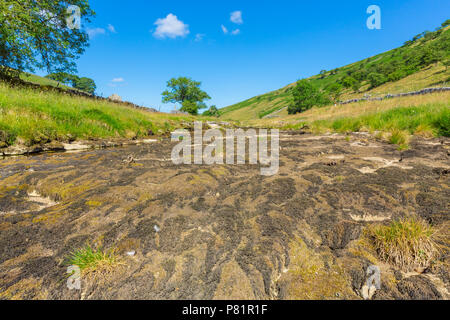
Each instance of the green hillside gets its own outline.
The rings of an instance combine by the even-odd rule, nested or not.
[[[57,82],[57,81],[43,77],[29,73],[24,72],[20,74],[20,79],[26,82],[39,85],[42,86],[48,86],[65,89],[66,90],[78,90],[74,88],[73,88]]]
[[[190,122],[197,118],[186,115],[178,115],[150,112],[142,108],[134,108],[125,104],[120,104],[105,100],[94,99],[89,97],[73,95],[55,90],[44,90],[40,88],[31,88],[27,86],[16,86],[0,81],[0,149],[16,144],[29,146],[45,144],[53,141],[68,142],[74,140],[118,139],[122,138],[131,139],[143,138],[152,135],[159,135],[168,134],[176,128],[183,127],[186,122]]]
[[[396,93],[412,91],[432,86],[444,86],[450,79],[450,72],[448,68],[450,59],[450,20],[448,20],[434,32],[425,32],[408,41],[401,47],[392,50],[340,68],[321,72],[321,74],[308,78],[315,86],[327,94],[330,90],[330,86],[337,83],[343,87],[339,101],[362,97],[367,94],[374,96],[389,93]],[[221,118],[231,120],[245,120],[260,119],[270,115],[287,115],[287,108],[292,101],[291,89],[296,85],[293,83],[281,89],[251,98],[242,102],[220,109]]]

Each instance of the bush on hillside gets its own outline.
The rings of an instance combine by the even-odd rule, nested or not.
[[[209,110],[206,111],[202,114],[205,116],[218,117],[220,116],[220,112],[219,111],[215,105],[214,105],[210,107]]]
[[[324,89],[328,92],[330,99],[336,102],[338,101],[342,93],[342,90],[343,88],[341,84],[335,82],[330,84]]]
[[[372,88],[378,87],[386,82],[387,82],[387,78],[382,74],[374,72],[368,75],[368,80]]]
[[[330,103],[330,99],[310,83],[310,82],[306,80],[300,80],[292,91],[293,96],[294,100],[292,104],[288,108],[288,114],[294,114],[303,112],[315,106],[322,106]]]

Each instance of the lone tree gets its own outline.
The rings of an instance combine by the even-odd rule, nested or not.
[[[21,71],[28,71],[33,72],[35,68],[46,69],[47,73],[58,72],[73,72],[77,69],[74,61],[83,53],[88,44],[88,34],[80,28],[74,28],[73,22],[75,18],[74,11],[68,10],[68,1],[48,0],[23,0],[19,1],[13,0],[0,0],[0,77],[7,78],[18,77]],[[70,4],[79,8],[81,18],[83,22],[89,22],[91,17],[95,15],[86,0],[71,0]]]
[[[300,113],[312,108],[314,106],[321,106],[325,105],[331,101],[320,91],[315,87],[307,80],[300,80],[295,87],[292,92],[294,101],[288,108],[288,113],[293,114]]]
[[[94,80],[91,79],[86,77],[83,77],[78,79],[73,83],[73,87],[82,91],[86,92],[90,94],[94,94],[96,89],[96,85],[94,81]]]
[[[200,89],[201,83],[186,77],[171,78],[167,83],[168,90],[165,90],[162,94],[163,97],[162,102],[165,103],[179,103],[182,107],[180,110],[196,115],[200,108],[201,110],[203,101],[211,98],[208,94]]]

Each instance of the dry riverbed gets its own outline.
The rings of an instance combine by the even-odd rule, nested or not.
[[[294,132],[281,134],[280,171],[273,177],[260,176],[259,165],[217,165],[213,166],[175,165],[169,160],[173,144],[165,141],[116,148],[60,153],[44,153],[31,156],[6,157],[0,160],[0,299],[361,299],[361,290],[367,279],[366,270],[371,264],[381,268],[381,289],[375,292],[372,299],[448,299],[450,290],[449,259],[446,251],[429,269],[406,273],[382,262],[364,237],[364,230],[370,225],[416,214],[436,228],[448,226],[450,190],[450,140],[414,138],[410,150],[400,152],[395,147],[361,134],[316,136]],[[82,278],[81,290],[67,289],[66,260],[69,254],[87,243],[116,251],[122,263],[109,272]]]

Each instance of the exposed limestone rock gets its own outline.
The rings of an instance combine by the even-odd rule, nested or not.
[[[341,135],[312,136],[308,134],[282,133],[279,174],[264,178],[256,165],[174,165],[170,159],[173,145],[168,139],[159,142],[135,140],[118,148],[106,148],[115,144],[108,141],[94,148],[87,142],[78,142],[87,150],[76,150],[77,142],[63,146],[77,152],[46,153],[0,159],[0,298],[86,299],[328,299],[445,299],[448,282],[448,262],[444,256],[430,268],[413,274],[404,274],[392,266],[379,262],[377,252],[364,241],[363,230],[373,224],[386,223],[392,219],[415,215],[444,230],[448,219],[450,191],[448,148],[450,139],[414,140],[401,163],[386,163],[401,158],[397,147],[355,134],[353,140],[361,142],[355,148]],[[71,252],[83,247],[87,243],[116,251],[124,265],[92,280],[82,278],[82,292],[68,289],[65,282],[66,270],[62,263]],[[367,269],[372,265],[380,267],[381,289],[362,288],[368,281]],[[364,167],[377,169],[369,174],[357,170]],[[327,166],[333,158],[336,165]]]
[[[117,94],[112,94],[112,95],[108,97],[108,99],[113,101],[122,102],[122,98]]]

